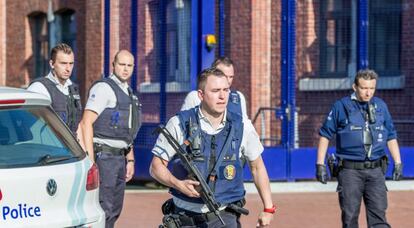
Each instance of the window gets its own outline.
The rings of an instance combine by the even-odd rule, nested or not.
[[[74,50],[76,46],[76,29],[75,16],[75,12],[72,10],[66,10],[56,14],[55,23],[57,26],[56,31],[57,29],[58,41],[58,42],[62,42],[67,44],[73,48]]]
[[[33,63],[34,64],[33,71],[34,71],[31,76],[32,78],[36,78],[44,76],[48,73],[49,69],[48,60],[49,51],[48,36],[48,27],[46,18],[46,14],[40,13],[42,14],[36,14],[29,17],[30,26],[31,26],[32,39],[32,43]]]
[[[146,28],[152,33],[152,39],[147,41],[153,45],[152,50],[148,51],[147,56],[148,70],[148,74],[140,85],[140,92],[159,92],[160,86],[159,84],[161,75],[166,77],[166,92],[181,92],[190,90],[190,80],[191,28],[191,0],[169,0],[165,1],[155,0],[148,3],[149,11],[151,18],[151,26]]]
[[[50,108],[44,107],[33,106],[25,108],[0,108],[0,168],[5,168],[9,167],[47,165],[41,161],[48,159],[47,155],[51,158],[68,158],[63,160],[77,159],[83,154],[70,133],[62,122]]]
[[[66,9],[54,15],[54,20],[48,23],[46,14],[42,13],[37,13],[29,17],[32,36],[32,46],[34,69],[34,73],[32,74],[32,78],[44,77],[49,71],[49,56],[51,48],[57,44],[63,42],[71,46],[74,51],[76,57],[76,34],[75,11]],[[72,80],[76,81],[76,64],[72,74]]]
[[[401,28],[401,0],[388,1],[378,0],[370,0],[369,9],[369,19],[370,23],[369,30],[369,66],[375,70],[380,76],[399,76],[400,74]]]
[[[55,43],[53,46],[57,44],[58,43],[65,43],[69,45],[73,50],[75,55],[75,62],[76,60],[77,45],[76,38],[76,29],[77,29],[75,17],[75,11],[69,9],[65,9],[55,14],[54,27],[55,25],[55,35],[54,40],[55,38]],[[76,82],[77,80],[76,76],[77,74],[77,64],[75,64],[72,73],[71,80]]]
[[[351,47],[352,39],[352,35],[351,31],[356,31],[352,29],[352,1],[346,0],[327,0],[325,1],[320,1],[321,13],[321,26],[320,30],[321,32],[320,36],[321,40],[320,49],[320,69],[321,77],[348,77],[348,69],[352,63],[351,61],[353,45]]]
[[[182,1],[169,1],[167,6],[166,19],[166,35],[167,73],[167,82],[189,82],[190,76],[189,57],[190,59],[190,15],[191,7],[189,1],[180,0]]]
[[[318,34],[319,40],[319,56],[315,55],[319,63],[319,72],[316,71],[315,78],[304,78],[299,81],[299,90],[304,91],[339,90],[346,90],[350,89],[353,82],[353,78],[357,70],[357,48],[359,43],[368,45],[368,66],[373,69],[380,75],[380,79],[377,85],[377,89],[399,89],[404,88],[405,82],[405,76],[401,74],[401,68],[402,10],[402,0],[391,1],[375,0],[362,1],[352,0],[320,0],[314,2],[315,9],[319,9],[318,20],[319,30]],[[357,26],[359,22],[357,13],[359,8],[363,13],[367,8],[368,25],[367,40],[362,40],[358,38],[359,27]],[[305,22],[312,23],[312,16]],[[304,38],[299,33],[298,39]]]

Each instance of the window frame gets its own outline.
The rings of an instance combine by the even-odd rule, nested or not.
[[[336,5],[333,7],[336,8],[332,11],[328,11],[328,1],[320,1],[320,16],[321,20],[320,37],[320,53],[319,70],[321,78],[341,78],[346,77],[349,73],[349,65],[353,63],[351,58],[352,52],[355,52],[355,45],[353,48],[352,43],[354,27],[352,13],[345,9],[337,10]],[[335,26],[334,31],[334,44],[329,46],[327,37],[329,32],[329,21],[333,21]],[[341,71],[338,68],[338,62],[340,58],[339,56],[344,49],[346,57],[344,57],[346,64],[345,69]],[[334,61],[334,70],[329,72],[328,59],[333,58],[328,54],[329,49],[334,49],[333,57]],[[349,27],[349,35],[342,29],[337,29],[338,25],[342,26]],[[349,36],[348,42],[343,42],[336,44],[342,39],[343,41],[345,36]],[[342,0],[343,3],[348,3],[350,0]],[[353,3],[350,3],[351,11]],[[329,1],[334,1],[334,5],[337,1],[333,0]]]
[[[173,92],[187,92],[191,90],[190,86],[191,74],[190,70],[191,58],[190,51],[191,53],[191,1],[187,0],[183,1],[184,4],[177,3],[173,0],[169,0],[165,6],[165,15],[160,15],[164,12],[160,12],[161,6],[160,7],[161,1],[152,1],[150,7],[150,12],[154,18],[165,17],[165,31],[163,35],[158,31],[153,31],[154,39],[154,45],[159,45],[160,42],[164,42],[165,51],[162,54],[159,50],[155,50],[156,55],[155,59],[166,58],[161,61],[165,61],[164,66],[167,69],[153,71],[155,73],[150,75],[149,80],[144,81],[139,84],[139,89],[140,93],[156,93],[160,92],[160,74],[164,72],[166,74],[166,92],[170,93]],[[175,12],[170,11],[174,7]],[[181,47],[182,45],[186,45],[186,47]],[[174,43],[166,43],[170,41]],[[169,61],[173,58],[173,62]],[[156,66],[160,66],[158,62]],[[188,22],[184,24],[181,22]],[[154,49],[160,48],[159,46]]]
[[[370,0],[369,3],[369,18],[370,22],[369,33],[369,38],[368,56],[370,68],[374,69],[379,75],[387,77],[393,77],[401,75],[401,59],[402,15],[402,4],[401,0],[396,0],[389,2]],[[377,26],[381,25],[385,25],[383,34],[385,35],[383,39],[377,42]],[[382,69],[378,69],[376,60],[384,55],[385,60],[378,65],[385,64]],[[397,58],[396,63],[391,63],[394,58]],[[382,6],[376,7],[376,3],[380,3]],[[392,24],[394,18],[396,20],[396,24]],[[378,48],[379,45],[385,48]],[[389,30],[395,30],[399,30],[396,32]],[[397,53],[390,54],[390,52],[395,52]],[[393,48],[395,43],[397,47]],[[395,16],[394,13],[400,14]]]
[[[351,42],[351,56],[347,74],[340,74],[336,75],[320,73],[315,77],[311,77],[301,78],[299,81],[299,91],[325,91],[348,90],[352,88],[353,80],[357,70],[357,51],[358,42],[363,42],[358,40],[357,36],[357,32],[353,32]],[[377,90],[401,89],[405,87],[406,76],[400,72],[385,72],[379,71],[380,78],[377,83]],[[352,0],[352,17],[351,31],[358,31],[358,20],[356,12],[361,3],[360,1]],[[322,57],[320,52],[319,61],[319,71],[321,71],[322,59],[327,57]],[[402,26],[398,29],[400,38],[402,34]],[[401,70],[401,50],[400,51],[399,66]],[[403,7],[401,0],[396,4],[399,4],[400,8]],[[320,49],[322,51],[322,40],[319,41]],[[402,24],[402,13],[400,16],[400,24]],[[323,10],[323,6],[319,6],[319,10]],[[319,18],[322,18],[322,12],[320,12]],[[322,37],[323,34],[321,30],[319,36]],[[401,38],[400,40],[399,50],[401,48]],[[365,3],[370,4],[369,0]]]
[[[39,78],[44,76],[48,74],[49,68],[48,60],[49,58],[49,49],[48,28],[47,17],[45,13],[36,13],[29,16],[29,21],[31,30],[33,34],[31,38],[32,42],[33,64],[34,64],[31,78]]]

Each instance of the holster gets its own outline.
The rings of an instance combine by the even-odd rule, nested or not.
[[[389,160],[387,155],[386,155],[381,158],[381,162],[380,166],[384,175],[385,175],[388,169],[389,164]]]
[[[171,198],[166,201],[165,201],[161,207],[162,212],[164,215],[168,215],[173,213],[175,208],[175,206],[172,198]]]
[[[162,212],[164,215],[162,221],[162,225],[159,226],[159,228],[177,228],[181,227],[181,223],[179,217],[179,215],[173,214],[174,212],[175,206],[172,198],[171,198],[166,201],[165,201],[161,207]]]
[[[340,163],[333,154],[332,154],[328,156],[327,162],[328,166],[331,176],[332,177],[337,177],[341,167],[340,168]]]
[[[159,228],[177,228],[181,227],[181,223],[179,217],[179,215],[169,214],[168,215],[164,215],[162,222],[162,225],[159,226]]]

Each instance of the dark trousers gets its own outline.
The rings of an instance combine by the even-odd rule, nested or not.
[[[111,153],[103,152],[99,152],[96,157],[96,163],[98,167],[99,171],[100,179],[100,187],[99,196],[100,204],[105,213],[106,217],[106,228],[113,228],[116,221],[120,215],[122,210],[124,197],[126,168],[125,165],[125,158],[123,155],[119,156],[112,155]]]
[[[361,201],[363,198],[366,209],[367,223],[369,228],[388,228],[391,226],[387,223],[385,214],[387,207],[387,189],[385,183],[385,178],[380,167],[373,169],[364,169],[360,170],[352,169],[342,169],[338,175],[338,185],[337,189],[340,207],[342,212],[342,220],[343,228],[358,228],[358,218],[360,211]]]
[[[238,216],[234,213],[233,213],[226,211],[220,211],[220,215],[225,223],[224,227],[218,217],[215,217],[211,220],[196,224],[197,225],[189,225],[181,226],[181,228],[241,228],[241,225],[239,220],[239,216]],[[191,212],[185,211],[179,208],[176,208],[174,212],[176,214],[185,213],[187,216],[192,217],[192,213]]]

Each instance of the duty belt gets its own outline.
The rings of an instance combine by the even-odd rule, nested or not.
[[[179,217],[178,217],[182,226],[196,226],[201,224],[206,223],[215,219],[217,219],[217,216],[213,213],[215,212],[201,213],[197,213],[185,211],[185,212],[178,213]],[[220,214],[229,213],[234,214],[236,213],[226,210],[222,210],[224,211],[220,211]]]
[[[381,166],[381,159],[377,159],[379,160],[371,161],[359,161],[341,160],[342,164],[341,164],[343,168],[350,169],[362,170],[365,169],[373,169]]]
[[[212,212],[207,212],[209,213],[200,214],[196,214],[188,216],[189,215],[180,215],[180,220],[183,224],[194,225],[201,224],[206,222],[211,221],[217,218],[215,214]]]
[[[94,143],[94,151],[95,153],[104,152],[108,152],[116,156],[121,156],[121,155],[125,156],[130,152],[132,145],[129,146],[124,148],[117,148],[108,146],[104,144],[102,144]]]
[[[176,208],[174,205],[173,214],[178,215],[178,219],[179,219],[182,226],[192,226],[197,225],[211,221],[215,219],[217,219],[217,217],[214,212],[200,213],[198,213],[190,211],[177,207]],[[245,200],[244,198],[240,200],[229,204],[228,203],[227,207],[219,212],[221,214],[229,213],[234,215],[238,217],[242,214],[248,215],[249,211],[245,208],[243,212],[235,210],[235,207],[238,207],[242,209],[245,204]],[[231,206],[233,205],[234,207]]]

